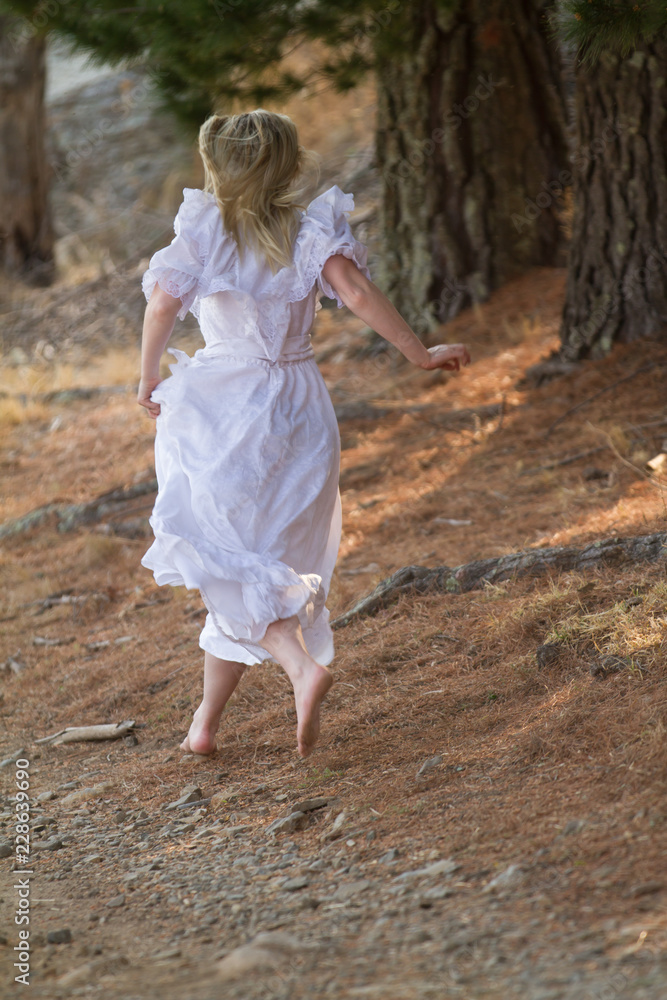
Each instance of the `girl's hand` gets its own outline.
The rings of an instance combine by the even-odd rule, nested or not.
[[[156,419],[161,410],[160,403],[152,402],[150,398],[153,391],[162,380],[159,376],[151,378],[142,378],[139,385],[137,399],[138,404],[146,408],[151,418]]]
[[[458,371],[461,366],[467,366],[470,362],[470,355],[466,346],[462,344],[447,345],[441,344],[427,349],[430,359],[420,364],[423,369],[430,370],[441,368]]]

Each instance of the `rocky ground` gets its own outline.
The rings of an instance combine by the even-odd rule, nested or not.
[[[600,865],[590,894],[577,893],[576,845],[585,821],[569,821],[548,849],[530,852],[515,844],[516,863],[497,867],[446,855],[437,840],[424,850],[424,836],[383,835],[380,817],[351,808],[344,795],[304,797],[296,782],[274,781],[258,759],[255,770],[269,779],[251,788],[239,786],[206,762],[183,761],[189,784],[170,792],[178,797],[156,809],[124,794],[117,777],[129,753],[145,768],[145,781],[160,782],[160,761],[166,750],[155,746],[115,747],[105,752],[29,748],[34,795],[32,907],[34,923],[31,992],[42,997],[101,996],[130,1000],[157,996],[203,998],[383,997],[391,1000],[452,997],[545,1000],[581,1000],[588,997],[661,998],[667,979],[667,955],[652,930],[657,918],[654,902],[663,885],[655,879],[632,887],[623,906],[606,907],[614,893],[614,865]],[[2,976],[7,982],[14,936],[6,918]],[[5,914],[13,908],[11,878],[5,870],[2,894]],[[12,803],[8,794],[1,817],[5,835],[11,835]],[[10,786],[14,764],[3,765],[3,783]]]

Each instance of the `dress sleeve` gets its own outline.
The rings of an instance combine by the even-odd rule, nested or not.
[[[327,259],[336,254],[340,254],[354,261],[363,274],[370,280],[370,273],[367,265],[368,249],[353,236],[347,216],[354,208],[354,199],[352,194],[344,193],[338,186],[334,186],[313,201],[308,207],[306,217],[312,222],[310,227],[312,238],[311,255],[311,265],[315,265],[317,285],[322,294],[328,298],[335,299],[340,309],[344,305],[335,291],[322,275],[322,269]]]
[[[180,300],[182,305],[177,315],[183,320],[197,298],[200,278],[205,266],[205,229],[201,223],[203,203],[200,192],[193,189],[185,189],[183,202],[174,221],[175,236],[170,245],[156,252],[152,257],[142,280],[142,288],[147,301],[150,297],[156,284],[173,297]]]

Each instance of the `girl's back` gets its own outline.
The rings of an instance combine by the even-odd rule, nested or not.
[[[176,236],[170,245],[154,255],[142,282],[148,300],[156,284],[183,303],[179,315],[182,320],[189,309],[198,318],[206,345],[217,350],[223,345],[231,351],[255,348],[259,355],[275,362],[282,357],[288,339],[291,354],[296,344],[305,349],[320,293],[337,300],[339,307],[343,304],[322,275],[323,264],[334,254],[341,254],[355,261],[358,268],[369,278],[366,248],[353,238],[347,217],[354,206],[353,197],[334,186],[311,202],[301,217],[291,249],[291,263],[273,271],[265,256],[251,248],[239,249],[233,237],[225,231],[219,206],[213,194],[195,189],[184,189],[184,199],[174,224]]]

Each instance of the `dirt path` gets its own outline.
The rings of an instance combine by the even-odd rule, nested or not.
[[[183,761],[180,779],[218,796],[213,802],[178,809],[132,800],[119,810],[117,798],[129,761],[162,784],[166,750],[154,745],[96,753],[79,749],[31,751],[34,788],[43,803],[34,834],[31,991],[41,997],[102,995],[115,998],[190,997],[411,997],[526,998],[533,1000],[592,997],[657,998],[665,994],[667,959],[663,949],[664,913],[656,910],[657,882],[651,881],[626,889],[608,862],[589,873],[577,868],[581,830],[593,820],[585,808],[555,836],[550,848],[533,851],[518,838],[501,846],[502,864],[482,851],[447,854],[447,837],[435,815],[425,816],[431,835],[410,825],[387,832],[382,821],[345,791],[305,813],[303,829],[267,834],[270,817],[293,814],[303,782],[276,777],[257,760],[254,771],[270,779],[253,787],[221,789],[221,778],[209,764]],[[624,855],[624,834],[608,815],[608,860]],[[48,935],[69,930],[72,942],[49,945]],[[11,977],[9,947],[2,950],[4,980]],[[244,948],[260,935],[268,935],[269,947]],[[2,896],[11,907],[11,881],[5,873]]]

